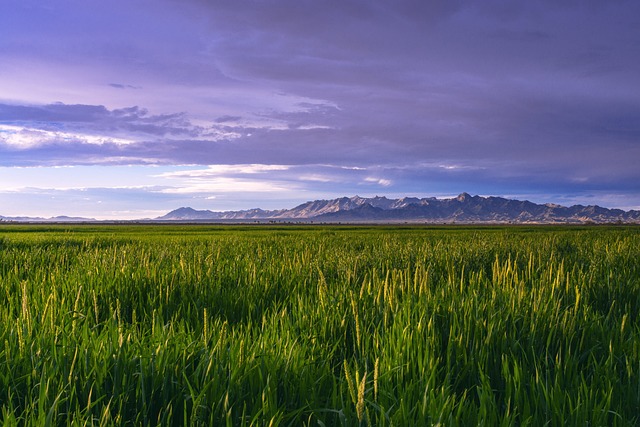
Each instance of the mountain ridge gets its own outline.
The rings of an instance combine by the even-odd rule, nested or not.
[[[519,200],[493,196],[473,196],[468,193],[462,193],[455,197],[439,199],[433,197],[421,198],[414,197],[388,198],[384,196],[366,197],[354,196],[308,201],[289,209],[267,210],[257,208],[234,211],[222,211],[200,210],[189,207],[181,207],[157,218],[121,221],[114,222],[263,222],[364,223],[473,223],[552,224],[622,223],[640,224],[640,211],[605,208],[597,205],[575,205],[567,207],[553,203],[536,204],[527,200]],[[33,217],[6,217],[0,215],[0,222],[41,222],[48,223],[113,222],[80,217],[58,216],[49,218]]]
[[[456,197],[443,199],[407,197],[392,199],[381,196],[369,198],[357,196],[323,200],[308,201],[290,209],[270,210],[254,209],[235,211],[221,211],[197,210],[186,207],[177,209],[155,219],[159,221],[249,220],[301,220],[319,222],[420,222],[440,223],[444,222],[479,223],[640,223],[640,211],[603,208],[596,205],[575,205],[568,207],[552,203],[538,204],[532,202],[492,196],[473,196],[465,192]]]

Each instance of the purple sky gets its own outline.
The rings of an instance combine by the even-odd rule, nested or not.
[[[0,215],[79,215],[105,219],[154,217],[181,206],[215,210],[292,207],[307,200],[345,196],[452,196],[462,192],[565,204],[588,204],[640,210],[640,1],[514,1],[228,0],[7,0],[0,2]]]

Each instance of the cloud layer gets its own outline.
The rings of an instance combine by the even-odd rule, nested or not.
[[[0,165],[4,168],[77,166],[88,173],[90,165],[160,165],[174,169],[156,176],[159,183],[171,177],[177,181],[165,194],[205,193],[212,201],[228,195],[231,189],[252,188],[252,197],[274,198],[273,192],[289,190],[289,201],[360,190],[382,194],[434,195],[461,192],[522,196],[543,201],[589,200],[611,206],[640,208],[640,43],[640,4],[632,1],[605,2],[514,2],[423,1],[372,2],[361,0],[327,1],[250,1],[168,0],[129,2],[121,0],[90,6],[72,0],[8,2],[0,7]],[[254,174],[237,165],[260,165]],[[180,176],[189,164],[191,177]]]

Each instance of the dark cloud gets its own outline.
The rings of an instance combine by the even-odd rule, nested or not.
[[[241,116],[225,115],[223,116],[221,116],[215,119],[215,122],[218,123],[234,122],[238,121],[242,118]]]
[[[136,90],[141,89],[141,87],[127,84],[111,83],[107,85],[109,86],[118,89],[132,89]]]
[[[110,110],[100,105],[68,105],[60,103],[45,105],[22,105],[0,104],[0,124],[5,123],[23,125],[30,128],[51,131],[65,131],[73,133],[89,133],[93,135],[110,136],[129,136],[139,138],[139,135],[148,135],[160,136],[179,135],[183,137],[196,137],[204,131],[201,127],[192,125],[185,113],[179,113],[156,115],[150,115],[146,109],[136,106],[125,108]]]
[[[40,106],[22,105],[0,104],[0,120],[3,122],[96,122],[109,115],[108,111],[104,106],[86,105],[67,105],[59,103]]]

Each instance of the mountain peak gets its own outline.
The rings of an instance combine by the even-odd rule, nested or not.
[[[457,200],[460,202],[463,202],[472,197],[469,193],[464,192],[460,194],[459,194],[456,199]]]
[[[180,213],[181,214],[188,213],[192,213],[199,212],[193,208],[189,207],[181,207],[171,212],[172,213],[176,213],[176,214]]]
[[[205,219],[212,219],[215,217],[214,213],[208,210],[197,210],[190,207],[181,207],[174,210],[161,217],[157,218],[159,220],[182,220]]]

